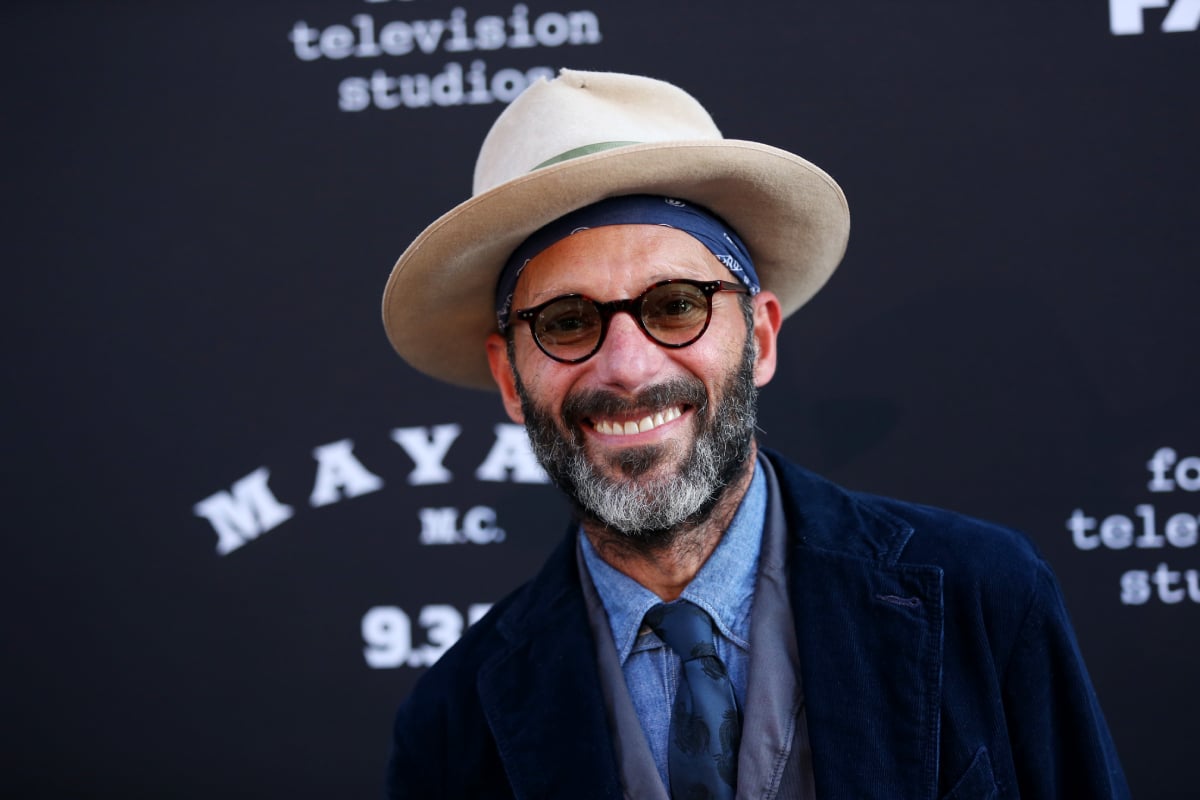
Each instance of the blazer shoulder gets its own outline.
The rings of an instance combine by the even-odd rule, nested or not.
[[[1008,615],[1016,625],[1032,607],[1051,598],[1055,581],[1051,569],[1028,536],[1014,528],[942,508],[845,489],[772,453],[768,453],[777,472],[797,545],[870,558],[899,567],[906,565],[935,567],[941,571],[946,599],[960,606],[965,602],[980,607],[988,615]]]
[[[940,508],[870,495],[860,495],[862,502],[871,504],[911,526],[912,532],[900,557],[901,562],[935,565],[942,570],[944,602],[960,614],[977,620],[985,629],[990,630],[999,663],[1005,663],[1018,638],[1034,627],[1034,621],[1047,614],[1054,618],[1057,626],[1069,626],[1054,572],[1027,535],[1011,527]]]
[[[913,531],[904,555],[905,560],[923,560],[937,564],[942,558],[949,558],[955,564],[966,562],[991,569],[1006,566],[1028,569],[1045,562],[1029,535],[1015,528],[942,508],[873,495],[853,493],[859,500],[905,522]]]
[[[844,488],[767,451],[779,477],[785,509],[802,543],[817,547],[861,554],[876,553],[889,560],[911,563],[923,563],[946,568],[990,569],[1011,567],[1020,570],[1031,569],[1044,561],[1032,542],[1023,532],[1010,527],[941,508]]]

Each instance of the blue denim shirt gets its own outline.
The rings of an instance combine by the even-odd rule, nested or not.
[[[645,613],[662,599],[602,560],[585,536],[580,536],[580,547],[590,575],[606,611],[617,652],[632,701],[664,785],[668,785],[667,752],[671,707],[681,671],[680,658],[643,624]],[[766,480],[761,465],[756,464],[754,477],[729,527],[712,554],[681,596],[704,609],[715,621],[717,653],[728,668],[739,706],[745,708],[749,654],[750,622],[767,500]]]

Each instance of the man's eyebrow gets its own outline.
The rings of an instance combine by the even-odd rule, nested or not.
[[[637,296],[654,284],[666,280],[679,278],[698,279],[705,280],[707,276],[687,274],[683,276],[677,268],[672,270],[655,273],[646,278],[643,286],[635,291],[623,294],[619,297],[613,296],[601,296],[576,288],[559,287],[546,289],[535,292],[527,303],[523,303],[520,307],[527,307],[534,306],[553,298],[566,295],[582,295],[598,301],[625,299]]]
[[[571,288],[564,286],[556,286],[534,292],[528,301],[522,304],[525,307],[532,306],[556,297],[568,295],[580,295],[591,296],[586,293],[576,288]]]

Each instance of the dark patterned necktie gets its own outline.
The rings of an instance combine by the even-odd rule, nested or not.
[[[732,685],[725,666],[716,653],[713,638],[713,622],[706,612],[688,601],[679,601],[668,605],[658,604],[647,613],[645,621],[654,631],[681,659],[683,668],[672,711],[668,752],[668,766],[672,797],[676,800],[711,798],[730,800],[735,796],[737,753],[740,738],[741,720]]]

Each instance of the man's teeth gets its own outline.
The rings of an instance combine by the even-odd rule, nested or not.
[[[675,419],[681,416],[682,410],[678,407],[672,407],[645,417],[639,421],[617,422],[612,422],[605,420],[596,421],[593,426],[598,433],[609,435],[629,435],[646,432]]]

